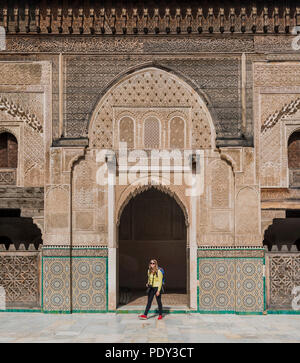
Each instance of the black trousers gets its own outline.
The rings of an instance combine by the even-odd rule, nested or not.
[[[154,296],[155,294],[157,302],[159,311],[159,315],[162,315],[162,308],[161,295],[161,291],[159,295],[160,296],[156,296],[156,293],[158,289],[158,287],[151,287],[148,294],[148,300],[147,305],[145,310],[144,315],[147,315],[151,307]]]

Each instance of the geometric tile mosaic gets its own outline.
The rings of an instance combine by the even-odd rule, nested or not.
[[[54,257],[49,258],[43,257],[43,311],[70,311],[70,258]]]
[[[199,259],[199,310],[216,311],[233,311],[235,307],[235,261],[232,259],[218,259]]]
[[[106,270],[107,258],[90,258],[92,257],[84,258],[73,257],[72,262],[72,311],[87,310],[106,310],[107,295],[106,290],[107,285],[106,280]]]
[[[264,307],[264,286],[263,277],[264,265],[262,259],[240,259],[236,261],[236,311],[247,312],[259,311],[263,311]]]
[[[199,304],[198,309],[203,311],[260,312],[264,310],[264,280],[263,276],[264,268],[263,258],[198,258],[199,284]]]

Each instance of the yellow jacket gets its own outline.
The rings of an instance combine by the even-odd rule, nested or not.
[[[162,286],[163,276],[162,272],[159,269],[157,275],[152,273],[148,270],[148,285],[150,285],[154,287],[158,287],[158,290],[156,291],[160,292]]]

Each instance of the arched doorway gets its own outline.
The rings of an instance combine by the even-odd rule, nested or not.
[[[6,132],[2,132],[0,135],[0,169],[2,173],[0,183],[2,185],[17,185],[17,175],[16,171],[18,166],[18,143],[16,137],[10,133]]]
[[[288,160],[290,187],[299,187],[300,185],[300,131],[295,131],[290,137],[288,141]]]
[[[17,140],[14,135],[10,134],[12,133],[2,132],[4,133],[0,133],[0,168],[17,168],[18,150],[18,144]]]
[[[147,269],[149,259],[154,258],[158,260],[160,266],[164,268],[166,280],[166,292],[163,298],[163,302],[166,307],[187,305],[187,248],[186,244],[187,234],[184,214],[181,208],[173,197],[155,188],[151,188],[134,197],[129,202],[124,209],[120,218],[119,231],[119,305],[134,306],[146,304],[145,288]]]

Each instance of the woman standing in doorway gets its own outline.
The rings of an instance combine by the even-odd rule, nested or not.
[[[163,279],[163,275],[158,266],[158,264],[157,260],[153,259],[150,260],[148,271],[148,281],[146,285],[147,286],[148,300],[146,308],[144,314],[139,316],[140,319],[147,319],[147,315],[150,309],[154,296],[155,294],[157,302],[159,311],[158,321],[162,319],[162,311],[161,292]]]

